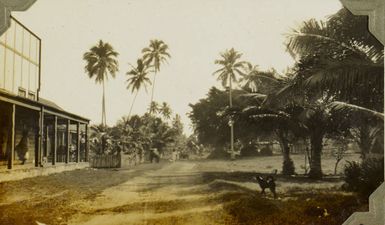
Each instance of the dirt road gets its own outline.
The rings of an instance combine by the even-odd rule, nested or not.
[[[69,224],[79,225],[114,224],[145,224],[149,223],[168,224],[172,221],[180,220],[184,220],[184,224],[205,224],[207,212],[217,211],[221,209],[221,204],[214,203],[209,201],[212,196],[202,192],[198,193],[204,187],[199,185],[202,179],[201,174],[197,171],[195,162],[174,162],[176,163],[166,164],[158,170],[152,170],[121,184],[106,189],[96,198],[92,200],[82,202],[79,206],[79,212],[70,219]]]
[[[365,211],[367,206],[357,201],[356,196],[338,191],[343,181],[332,177],[326,178],[321,181],[312,181],[302,177],[287,177],[280,175],[276,176],[278,199],[273,199],[269,191],[265,197],[260,194],[260,187],[251,179],[257,172],[266,174],[281,166],[280,157],[255,158],[232,161],[194,161],[162,162],[158,164],[143,164],[133,168],[121,169],[84,169],[0,184],[0,224],[9,225],[37,224],[54,225],[106,225],[130,224],[147,225],[153,224],[204,225],[273,224],[277,225],[296,224],[340,224],[355,210],[359,209]]]

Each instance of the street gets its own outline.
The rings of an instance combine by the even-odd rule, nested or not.
[[[280,175],[276,176],[278,198],[274,200],[269,190],[265,196],[261,195],[259,185],[251,179],[257,174],[270,174],[272,170],[279,169],[281,165],[280,156],[240,159],[235,161],[219,160],[186,161],[151,163],[141,164],[131,168],[111,169],[97,169],[89,168],[10,182],[0,183],[0,224],[20,225],[25,224],[51,225],[62,224],[76,225],[119,224],[195,224],[217,225],[222,224],[269,224],[270,220],[276,222],[272,224],[291,224],[301,217],[304,224],[315,219],[321,224],[339,224],[349,216],[349,212],[357,209],[365,211],[367,206],[360,206],[353,194],[342,194],[338,190],[342,183],[339,178],[328,178],[321,181],[310,181],[304,177],[291,178]],[[321,205],[328,213],[335,216],[320,217],[318,210]],[[325,171],[332,171],[331,163],[325,160]],[[302,156],[295,156],[294,158],[299,166]],[[341,212],[346,206],[354,205],[346,212]]]

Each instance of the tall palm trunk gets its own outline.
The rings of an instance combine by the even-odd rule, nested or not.
[[[315,129],[310,136],[311,148],[311,157],[310,166],[309,177],[311,178],[318,179],[322,177],[321,156],[323,146],[322,145],[324,134],[323,132],[316,129]]]
[[[150,104],[152,104],[154,96],[155,83],[156,81],[157,70],[155,69],[153,81],[152,88],[151,99]]]
[[[287,132],[285,135],[283,131],[279,130],[276,133],[278,137],[283,155],[283,160],[282,173],[285,175],[292,175],[295,173],[295,169],[294,164],[290,156],[290,152],[289,143],[287,139]]]
[[[235,159],[234,144],[234,120],[231,124],[230,122],[230,135],[231,151],[231,159],[233,160]],[[230,75],[229,78],[229,86],[230,84],[229,91],[229,103],[231,109],[232,107],[232,79]]]
[[[367,155],[370,151],[371,142],[370,135],[369,126],[368,124],[364,122],[359,127],[359,136],[358,145],[360,149],[362,158],[364,161]]]
[[[133,106],[136,100],[139,90],[140,89],[137,90],[131,105],[130,108],[128,118],[131,116],[131,111],[132,113]]]
[[[103,88],[102,103],[102,122],[101,122],[104,128],[106,125],[106,117],[105,102],[105,82],[103,78],[102,84]]]

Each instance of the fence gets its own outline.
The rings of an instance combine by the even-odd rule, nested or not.
[[[90,158],[90,166],[94,168],[120,168],[121,166],[121,157],[118,153],[118,155],[96,155]]]

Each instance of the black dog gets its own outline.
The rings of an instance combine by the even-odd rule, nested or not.
[[[265,195],[265,189],[268,187],[273,194],[275,200],[277,196],[276,193],[276,186],[274,177],[271,175],[269,175],[265,177],[259,176],[252,178],[257,181],[262,190],[261,193],[261,194]]]

